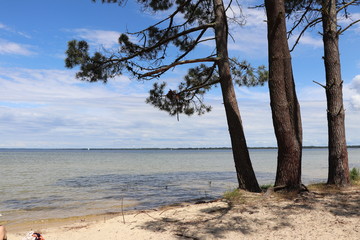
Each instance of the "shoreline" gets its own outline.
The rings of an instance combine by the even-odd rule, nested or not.
[[[53,240],[62,239],[67,236],[73,240],[118,239],[138,239],[142,240],[153,239],[245,239],[360,239],[360,186],[352,186],[341,191],[335,190],[312,190],[308,193],[304,193],[290,200],[285,196],[280,197],[274,193],[251,193],[240,191],[245,203],[237,204],[230,204],[226,201],[220,200],[198,204],[190,203],[185,203],[174,206],[166,206],[156,209],[140,211],[132,211],[115,214],[92,215],[65,219],[53,219],[48,221],[44,220],[23,225],[8,227],[8,240],[20,239],[29,231],[33,230],[42,232],[45,238]]]
[[[43,228],[42,226],[44,225],[48,226],[57,225],[57,222],[64,224],[73,223],[83,221],[95,221],[99,220],[112,218],[124,215],[128,215],[135,214],[140,212],[149,211],[155,211],[160,210],[166,208],[177,207],[185,205],[198,204],[204,202],[210,202],[217,201],[219,197],[202,197],[191,199],[182,202],[173,202],[168,204],[162,205],[150,206],[146,207],[139,204],[121,204],[114,206],[110,206],[110,208],[104,208],[100,209],[97,213],[85,212],[82,214],[72,215],[74,214],[64,214],[64,216],[46,217],[47,216],[40,218],[38,217],[32,220],[27,218],[25,219],[19,219],[3,220],[4,216],[0,214],[0,225],[4,225],[7,226],[7,229],[14,230],[18,230],[26,228],[36,229]],[[24,211],[23,215],[25,216],[28,214]]]
[[[205,203],[209,203],[213,202],[220,201],[220,199],[208,199],[203,201],[196,199],[185,202],[176,203],[160,206],[154,208],[134,209],[122,210],[110,212],[106,212],[97,214],[90,214],[74,216],[66,217],[45,218],[33,220],[17,221],[12,221],[8,222],[4,221],[0,221],[0,225],[5,225],[8,230],[17,232],[26,229],[34,230],[38,229],[45,229],[46,227],[50,227],[75,224],[81,222],[96,222],[126,216],[138,214],[144,212],[160,211],[164,209],[174,208]]]

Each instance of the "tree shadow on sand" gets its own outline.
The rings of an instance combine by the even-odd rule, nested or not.
[[[140,227],[144,229],[156,232],[171,232],[177,239],[223,239],[228,233],[233,232],[243,236],[248,236],[254,234],[258,234],[260,228],[262,230],[277,231],[286,228],[290,229],[295,229],[298,224],[297,215],[307,212],[316,211],[326,212],[336,217],[356,218],[360,218],[360,191],[352,191],[350,192],[324,193],[314,192],[304,193],[291,200],[285,199],[279,199],[276,197],[268,197],[260,194],[258,200],[239,205],[234,205],[230,204],[213,207],[206,207],[198,211],[195,217],[191,218],[181,214],[175,212],[171,215],[161,216],[145,223]]]

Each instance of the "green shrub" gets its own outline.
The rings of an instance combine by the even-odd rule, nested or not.
[[[264,184],[259,187],[263,190],[266,190],[274,186],[273,184]]]
[[[355,182],[360,181],[360,170],[357,168],[352,168],[350,172],[350,178],[352,182]]]

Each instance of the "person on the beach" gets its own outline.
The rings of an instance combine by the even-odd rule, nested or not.
[[[45,240],[41,234],[40,233],[36,233],[32,231],[30,232],[29,232],[25,238],[22,240]]]
[[[39,233],[33,233],[32,236],[36,238],[33,240],[45,240],[41,234]]]
[[[23,239],[36,240],[45,240],[41,234],[39,233],[29,232],[25,238]],[[7,240],[6,232],[6,228],[4,226],[0,225],[0,240]]]
[[[4,226],[0,225],[0,240],[7,240],[6,234],[6,230]]]

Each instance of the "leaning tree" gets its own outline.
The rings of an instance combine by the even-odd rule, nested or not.
[[[165,11],[170,12],[168,17],[136,33],[121,34],[118,40],[119,45],[117,50],[107,49],[101,52],[90,53],[87,42],[74,40],[68,43],[67,57],[65,61],[68,68],[81,67],[76,75],[79,79],[91,82],[100,81],[106,82],[110,78],[127,73],[140,80],[149,80],[158,79],[169,70],[185,64],[197,64],[197,66],[190,68],[187,74],[176,90],[166,90],[166,82],[154,84],[146,101],[156,107],[173,115],[184,114],[191,115],[195,113],[200,114],[210,111],[211,107],[205,104],[203,96],[213,86],[220,84],[221,88],[232,148],[239,188],[258,193],[261,190],[256,179],[250,159],[233,82],[247,86],[261,84],[267,79],[267,73],[263,67],[255,69],[245,62],[240,62],[236,59],[229,58],[228,51],[228,42],[229,32],[226,11],[231,8],[230,4],[225,8],[223,0],[137,0],[141,5],[154,11]],[[201,52],[196,52],[197,58],[191,58],[197,46],[207,41],[213,41],[215,46],[214,50],[200,57]],[[102,0],[102,2],[124,4],[126,0]],[[175,48],[178,54],[172,58],[168,52]]]

